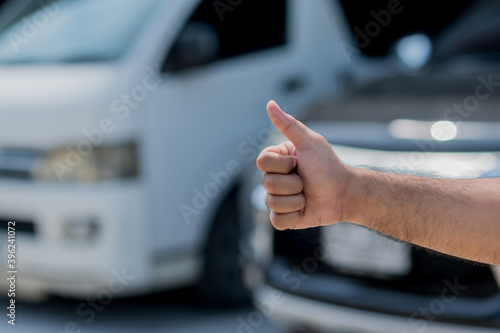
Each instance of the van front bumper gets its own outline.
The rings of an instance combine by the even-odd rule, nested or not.
[[[403,333],[423,332],[430,333],[491,333],[498,332],[498,328],[490,328],[452,324],[428,320],[424,323],[421,318],[418,323],[411,320],[410,316],[406,317],[377,313],[319,301],[286,292],[265,285],[258,288],[254,294],[256,306],[273,321],[283,328],[292,331],[323,332]]]
[[[151,261],[148,256],[151,252],[148,246],[150,237],[145,210],[145,197],[140,185],[135,182],[118,182],[98,184],[56,184],[40,182],[26,182],[4,180],[0,182],[0,215],[2,238],[0,253],[0,262],[7,265],[7,221],[17,221],[15,233],[15,269],[17,273],[17,290],[19,295],[40,292],[46,292],[83,297],[99,292],[113,289],[124,295],[140,292],[148,283]],[[118,279],[122,285],[116,287]]]

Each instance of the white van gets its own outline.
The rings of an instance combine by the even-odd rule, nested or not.
[[[351,39],[340,4],[330,0],[307,1],[295,0],[252,1],[236,0],[96,0],[16,1],[6,1],[2,8],[0,45],[0,224],[7,234],[7,221],[16,221],[16,234],[19,293],[47,292],[80,297],[110,295],[125,296],[187,285],[200,282],[206,296],[230,303],[244,298],[238,261],[241,249],[238,242],[241,233],[235,196],[241,171],[247,163],[253,163],[271,130],[264,108],[268,100],[276,99],[292,113],[296,113],[313,100],[339,89],[347,70],[340,42]]]

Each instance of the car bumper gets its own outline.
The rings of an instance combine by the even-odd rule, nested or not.
[[[406,317],[376,313],[318,301],[296,295],[267,286],[262,286],[256,290],[254,297],[258,308],[281,326],[289,330],[300,329],[313,332],[352,332],[387,333],[409,333],[416,332],[437,333],[489,333],[498,332],[498,328],[489,328],[451,324],[422,319],[418,322]]]
[[[80,297],[94,294],[100,290],[108,288],[111,282],[115,283],[117,275],[125,274],[128,278],[122,282],[125,286],[122,293],[135,293],[143,289],[149,279],[150,265],[149,233],[143,189],[136,182],[83,185],[58,185],[34,182],[0,181],[0,216],[3,221],[24,221],[32,227],[31,233],[16,229],[16,265],[19,295],[40,292],[58,293]],[[95,227],[92,235],[77,240],[68,236],[68,228],[75,223],[92,223]],[[7,255],[7,243],[2,242],[0,252],[1,267],[6,267]],[[7,234],[5,226],[0,232]]]

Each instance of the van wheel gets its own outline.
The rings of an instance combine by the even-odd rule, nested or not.
[[[250,304],[251,294],[249,290],[245,285],[243,280],[242,257],[242,250],[241,243],[243,239],[243,227],[238,218],[237,199],[237,191],[233,190],[222,205],[216,216],[210,232],[208,244],[205,249],[205,261],[203,278],[199,286],[199,290],[203,301],[211,305],[224,306],[233,306]]]

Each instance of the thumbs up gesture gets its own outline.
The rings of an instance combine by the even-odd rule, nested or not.
[[[346,221],[345,203],[347,200],[349,184],[353,173],[352,168],[342,163],[324,137],[308,128],[304,124],[282,111],[275,102],[271,101],[267,106],[267,110],[269,117],[273,123],[290,141],[264,149],[257,159],[257,167],[264,172],[262,183],[267,192],[266,201],[271,210],[270,217],[272,223],[275,228],[280,230],[291,229],[303,229]]]

